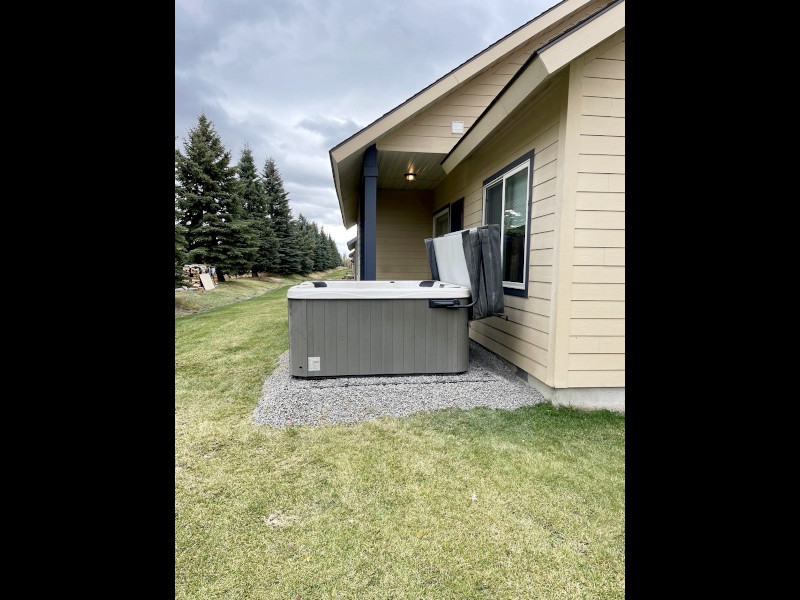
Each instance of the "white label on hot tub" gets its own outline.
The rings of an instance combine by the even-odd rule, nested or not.
[[[320,371],[320,357],[308,357],[308,371]]]

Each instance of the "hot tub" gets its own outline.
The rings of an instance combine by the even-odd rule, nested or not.
[[[416,281],[308,281],[290,288],[288,294],[291,374],[298,377],[316,377],[401,374],[458,373],[468,370],[468,310],[454,307],[470,303],[470,288],[438,281]]]

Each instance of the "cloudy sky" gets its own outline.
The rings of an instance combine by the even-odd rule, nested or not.
[[[184,143],[202,111],[213,123],[231,157],[231,165],[238,163],[245,142],[250,146],[260,173],[267,158],[273,156],[283,179],[294,217],[301,214],[320,225],[333,236],[341,252],[346,252],[346,242],[355,236],[355,228],[344,230],[330,167],[329,150],[479,52],[555,4],[560,0],[308,0],[175,0],[175,147],[184,152]]]

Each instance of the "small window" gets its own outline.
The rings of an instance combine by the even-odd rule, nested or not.
[[[527,295],[530,194],[530,183],[533,153],[529,153],[502,171],[484,181],[483,194],[483,224],[499,224],[501,228],[501,259],[504,291],[513,295]]]
[[[433,217],[433,238],[439,237],[450,232],[450,224],[449,205],[447,205],[435,213]]]

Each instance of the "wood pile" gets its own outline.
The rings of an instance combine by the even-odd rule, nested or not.
[[[203,291],[202,290],[204,289],[200,278],[200,273],[209,273],[215,285],[219,284],[215,269],[209,265],[201,264],[188,264],[183,266],[183,271],[185,276],[185,280],[189,282],[187,287]]]

